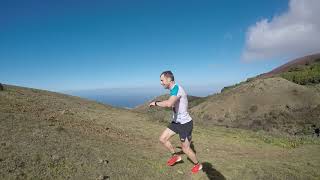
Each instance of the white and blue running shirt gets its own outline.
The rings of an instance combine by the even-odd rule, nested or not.
[[[191,121],[192,119],[187,110],[188,110],[188,102],[187,95],[183,88],[180,86],[176,84],[170,89],[170,96],[177,96],[178,98],[178,99],[174,105],[173,121],[177,123],[184,124]]]

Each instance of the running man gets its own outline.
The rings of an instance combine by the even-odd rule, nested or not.
[[[162,144],[171,152],[172,156],[168,161],[166,165],[172,166],[176,163],[182,160],[181,156],[176,153],[174,148],[169,140],[173,135],[178,134],[180,138],[182,150],[189,158],[194,164],[193,168],[191,169],[192,173],[196,173],[200,171],[202,167],[193,151],[190,147],[191,140],[192,136],[193,122],[188,112],[188,102],[186,93],[182,87],[175,83],[173,73],[170,71],[166,71],[161,73],[160,77],[161,85],[166,89],[170,89],[170,96],[168,100],[151,102],[149,106],[154,106],[167,107],[172,108],[173,112],[173,117],[172,121],[168,126],[162,133],[159,139]]]

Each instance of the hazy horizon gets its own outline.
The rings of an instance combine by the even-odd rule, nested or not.
[[[63,93],[80,97],[88,99],[93,100],[117,107],[129,108],[133,108],[138,105],[140,105],[156,97],[162,95],[167,94],[170,92],[164,89],[161,85],[157,87],[143,87],[137,88],[139,87],[127,88],[103,88],[95,89],[77,90],[61,91]],[[223,87],[219,86],[212,87],[206,86],[184,86],[185,90],[187,91],[188,95],[203,97],[214,94],[220,92]]]

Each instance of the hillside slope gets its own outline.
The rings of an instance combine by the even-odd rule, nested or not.
[[[297,133],[310,126],[313,124],[319,126],[320,104],[320,94],[313,89],[296,84],[279,77],[274,78],[260,79],[254,80],[224,91],[222,93],[208,97],[206,101],[191,109],[192,114],[205,124],[210,124],[258,130],[262,129],[268,131],[278,131],[287,132],[291,134]]]
[[[271,72],[264,73],[258,76],[258,78],[266,78],[276,76],[276,75],[290,71],[291,69],[298,68],[298,67],[313,64],[319,62],[320,62],[320,53],[316,53],[318,54],[314,54],[298,58],[288,62],[288,63],[282,65],[270,71]]]
[[[152,123],[141,115],[124,109],[120,109],[75,97],[39,90],[9,86],[5,86],[5,91],[0,91],[0,129],[0,179],[16,178],[21,179],[33,178],[50,179],[63,179],[71,177],[73,179],[94,179],[98,178],[125,179],[163,179],[171,179],[176,175],[166,168],[165,160],[168,156],[158,143],[159,132],[165,127]]]
[[[225,87],[220,91],[222,92],[226,90],[230,89],[257,79],[262,79],[274,77],[281,77],[290,81],[297,84],[304,85],[308,85],[309,87],[318,89],[317,86],[319,86],[320,82],[320,53],[316,53],[318,54],[314,54],[298,58],[290,61],[266,73],[263,73],[255,77],[251,77],[246,80],[230,86]]]
[[[206,127],[198,126],[196,121],[193,137],[193,146],[204,166],[204,170],[196,175],[190,175],[192,164],[183,156],[184,162],[171,167],[165,166],[169,155],[166,151],[157,141],[161,131],[165,128],[165,124],[152,121],[148,115],[127,110],[115,108],[101,104],[95,102],[51,92],[5,85],[4,90],[0,92],[0,179],[147,179],[263,179],[317,179],[320,175],[319,169],[320,165],[320,143],[318,139],[312,138],[302,138],[277,137],[266,134],[237,129],[218,127]],[[173,144],[179,146],[178,137],[173,138]]]

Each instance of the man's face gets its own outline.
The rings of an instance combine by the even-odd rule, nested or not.
[[[160,80],[161,85],[166,89],[169,89],[169,87],[171,80],[170,78],[167,78],[163,75],[161,75]]]

